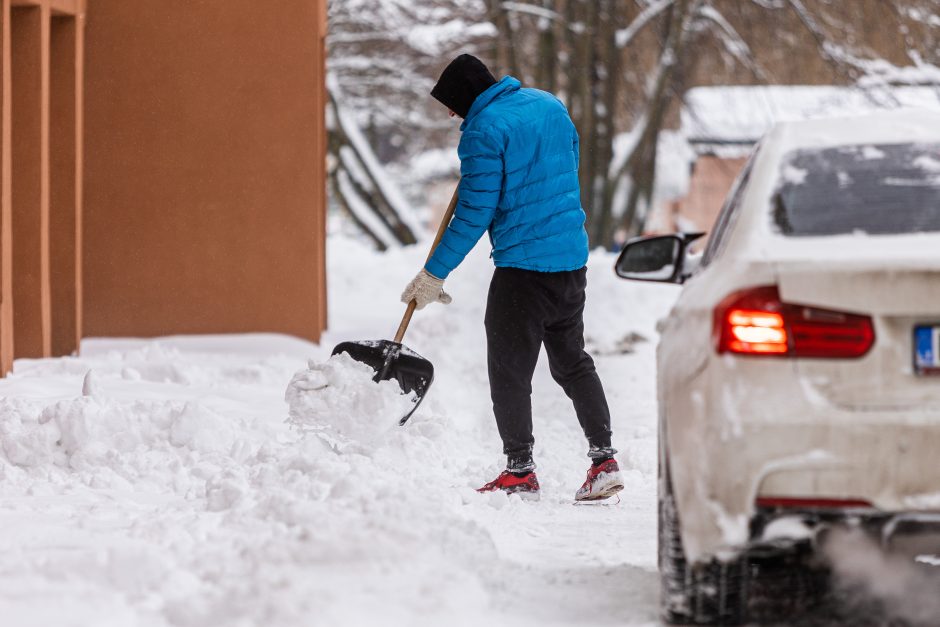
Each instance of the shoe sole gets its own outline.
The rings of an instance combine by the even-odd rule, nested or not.
[[[594,501],[606,499],[618,493],[624,489],[624,485],[621,483],[617,483],[609,486],[597,493],[587,495],[583,497],[579,498],[576,496],[575,500],[580,502],[585,501]]]

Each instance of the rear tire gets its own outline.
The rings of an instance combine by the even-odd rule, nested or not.
[[[662,488],[658,503],[659,517],[658,550],[659,569],[661,581],[661,617],[668,624],[716,625],[739,625],[747,622],[748,592],[748,572],[746,556],[740,555],[729,561],[712,560],[706,563],[689,565],[681,541],[678,512],[668,476],[661,480]]]
[[[809,543],[799,544],[788,551],[742,551],[729,561],[713,560],[689,566],[681,541],[679,516],[670,480],[667,475],[662,478],[659,502],[659,569],[661,581],[661,617],[668,624],[707,625],[776,624],[809,616],[825,619],[829,613],[842,611],[836,599],[830,598],[831,574]],[[845,621],[838,620],[820,624],[860,624],[857,618]]]
[[[796,545],[786,552],[759,553],[753,550],[748,556],[749,584],[749,619],[755,623],[764,624],[778,623],[782,620],[795,620],[801,618],[813,618],[821,624],[860,624],[859,620],[835,620],[825,612],[838,611],[838,608],[825,606],[831,586],[829,570],[819,562],[812,547],[807,543]]]

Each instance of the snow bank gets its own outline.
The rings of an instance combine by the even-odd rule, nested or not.
[[[446,619],[456,607],[470,615],[484,597],[485,572],[496,556],[490,533],[459,513],[473,490],[453,483],[453,474],[440,472],[460,444],[442,417],[421,420],[408,432],[397,428],[395,416],[404,398],[394,383],[375,384],[359,364],[342,355],[297,373],[289,389],[291,420],[312,432],[294,436],[283,423],[287,407],[253,419],[242,408],[223,413],[224,394],[205,402],[173,400],[122,400],[111,398],[121,373],[100,365],[100,397],[80,396],[80,377],[75,377],[75,397],[50,403],[5,398],[0,404],[0,471],[3,493],[45,495],[67,504],[93,537],[70,538],[64,529],[54,528],[33,552],[20,556],[20,568],[39,555],[55,564],[32,585],[48,589],[54,579],[83,589],[90,599],[116,599],[132,608],[118,624],[189,625],[243,624],[248,625],[363,625],[388,612],[391,624],[429,624]],[[0,595],[0,608],[23,620],[40,615],[38,606]],[[81,502],[100,502],[112,511],[103,529],[81,512]],[[58,556],[49,543],[72,545],[71,556]],[[140,510],[137,499],[156,500],[163,505]],[[237,379],[216,378],[213,385],[243,386]],[[309,387],[319,380],[334,384],[316,394]],[[177,380],[162,384],[188,389],[193,384]],[[131,386],[147,386],[151,382],[134,379]],[[393,413],[383,428],[382,412]],[[330,445],[341,437],[343,446]]]
[[[63,483],[76,480],[91,487],[172,489],[183,494],[206,477],[194,477],[193,472],[202,460],[212,464],[220,456],[229,456],[235,442],[239,424],[196,402],[156,402],[138,401],[123,403],[87,397],[78,397],[45,406],[8,399],[0,400],[0,464],[7,475],[28,469],[33,476],[40,475]],[[179,482],[183,469],[189,471],[186,482]]]
[[[607,388],[627,490],[619,507],[575,508],[570,504],[587,468],[586,447],[570,403],[541,362],[533,379],[536,449],[543,499],[535,505],[499,494],[478,495],[473,488],[494,477],[504,463],[488,397],[482,318],[491,266],[482,245],[447,282],[455,304],[417,312],[404,342],[435,363],[436,380],[423,404],[403,429],[396,425],[404,402],[395,383],[375,384],[365,367],[342,356],[329,358],[331,346],[344,340],[389,337],[402,313],[397,294],[422,263],[425,251],[415,246],[380,255],[348,240],[329,240],[331,328],[319,346],[278,336],[85,341],[81,357],[17,362],[15,375],[0,381],[0,543],[0,613],[6,625],[87,624],[120,626],[299,625],[540,625],[651,625],[656,623],[655,524],[655,399],[652,363],[656,323],[676,297],[674,288],[620,282],[612,273],[613,255],[592,254],[586,315],[587,339]]]

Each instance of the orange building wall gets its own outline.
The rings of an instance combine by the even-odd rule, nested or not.
[[[179,333],[284,332],[316,341],[326,324],[325,275],[325,136],[323,95],[325,0],[134,0],[89,0],[85,50],[85,131],[83,244],[84,336],[153,336]]]

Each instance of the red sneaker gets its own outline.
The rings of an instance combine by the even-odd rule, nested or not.
[[[623,480],[617,463],[612,457],[598,466],[592,466],[587,473],[587,478],[575,496],[575,501],[590,501],[604,499],[612,496],[624,488]]]
[[[517,477],[509,471],[505,470],[495,479],[477,490],[479,493],[490,492],[500,490],[508,494],[518,494],[523,498],[530,500],[537,500],[540,495],[540,488],[535,472],[530,472],[521,477]]]

